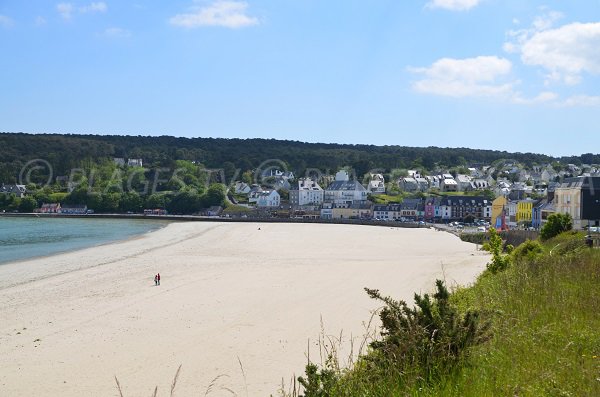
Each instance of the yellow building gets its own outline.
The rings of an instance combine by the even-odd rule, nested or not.
[[[353,204],[347,207],[334,207],[332,211],[332,219],[370,219],[372,216],[372,209],[370,205],[366,204]]]
[[[521,200],[517,202],[516,216],[516,220],[517,224],[526,223],[531,223],[532,219],[533,205],[533,200]]]
[[[505,196],[499,196],[492,202],[492,206],[491,223],[492,227],[499,227],[499,224],[497,222],[498,217],[500,217],[505,209],[506,206],[508,202]]]

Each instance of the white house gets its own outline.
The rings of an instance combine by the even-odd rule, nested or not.
[[[127,164],[128,166],[135,167],[133,166],[141,167],[143,166],[143,162],[141,158],[140,160],[139,158],[137,159],[128,159]]]
[[[323,189],[318,184],[310,178],[300,178],[297,187],[289,191],[290,203],[295,206],[314,205],[319,205],[323,203],[324,193]]]
[[[356,202],[363,202],[367,200],[368,191],[358,182],[354,180],[350,180],[347,172],[343,170],[336,174],[336,180],[327,187],[324,192],[324,202],[330,202],[339,206],[342,205],[349,205]]]
[[[386,191],[385,186],[385,182],[384,178],[382,174],[371,174],[369,184],[367,190],[372,194],[384,194]]]
[[[458,191],[458,185],[456,181],[452,178],[443,178],[441,182],[441,190],[445,192],[454,192]]]
[[[278,192],[274,190],[268,191],[263,191],[258,194],[258,198],[256,203],[257,207],[265,208],[266,207],[279,207],[280,203],[280,196]]]
[[[455,180],[457,184],[457,189],[460,191],[466,191],[471,189],[471,183],[472,179],[470,176],[462,174],[458,174]]]
[[[440,177],[436,176],[427,176],[424,178],[428,181],[430,190],[431,189],[440,189]]]

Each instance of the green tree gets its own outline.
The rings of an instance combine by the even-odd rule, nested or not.
[[[561,233],[568,231],[572,229],[572,217],[568,214],[556,213],[550,215],[542,228],[540,232],[540,236],[543,240],[547,240],[560,234]]]
[[[166,206],[166,196],[163,194],[156,193],[147,197],[146,200],[145,207],[149,209],[164,209]]]
[[[222,206],[225,200],[226,196],[225,189],[224,185],[220,184],[211,184],[207,190],[203,197],[203,203],[204,207],[217,206]]]
[[[488,270],[495,273],[505,270],[509,266],[510,262],[509,256],[503,254],[503,244],[502,239],[494,227],[489,229],[489,233],[490,237],[487,245],[492,255],[491,261],[486,265]]]
[[[192,214],[199,211],[202,207],[202,201],[200,196],[194,191],[183,191],[173,196],[171,200],[167,203],[166,208],[170,213],[177,214]]]
[[[28,213],[33,212],[37,207],[37,201],[32,197],[29,196],[22,198],[19,204],[18,208],[19,212]]]
[[[120,202],[120,210],[124,212],[142,212],[143,208],[144,201],[137,192],[127,192],[122,195]]]

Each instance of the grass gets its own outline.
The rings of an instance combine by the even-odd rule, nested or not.
[[[372,349],[350,367],[341,369],[329,366],[326,360],[320,367],[320,388],[314,388],[309,392],[297,390],[290,394],[311,397],[340,396],[584,396],[600,396],[600,250],[584,248],[580,233],[567,233],[541,244],[535,243],[513,252],[511,265],[504,271],[495,274],[485,271],[473,286],[456,290],[450,296],[450,301],[459,313],[477,312],[490,323],[490,333],[486,342],[471,346],[466,354],[449,369],[439,371],[438,376],[424,379],[419,364],[377,359],[378,351]]]
[[[402,194],[396,195],[381,194],[377,195],[369,195],[369,200],[373,202],[375,204],[381,205],[394,204],[398,204],[402,202],[404,197]]]

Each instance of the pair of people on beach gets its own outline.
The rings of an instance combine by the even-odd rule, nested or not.
[[[159,286],[160,284],[160,273],[158,273],[154,276],[155,286]]]

